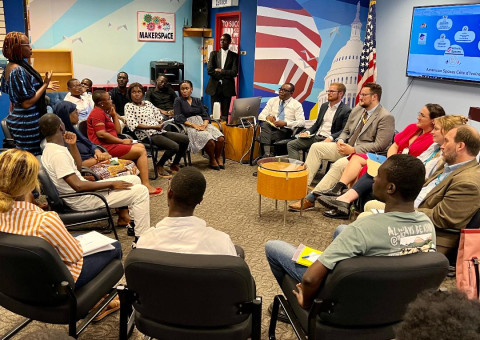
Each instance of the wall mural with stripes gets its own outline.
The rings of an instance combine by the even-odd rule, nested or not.
[[[348,89],[343,101],[350,107],[354,107],[360,58],[362,48],[368,9],[368,0],[330,0],[320,5],[317,0],[257,0],[257,27],[255,53],[254,96],[262,96],[262,107],[270,98],[278,95],[279,84],[290,82],[296,86],[294,97],[302,103],[306,118],[316,119],[319,105],[327,101],[326,91],[332,82],[343,82]]]

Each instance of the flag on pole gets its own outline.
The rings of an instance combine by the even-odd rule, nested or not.
[[[376,0],[371,0],[369,5],[368,20],[367,18],[366,33],[362,53],[360,58],[358,79],[357,86],[357,94],[355,104],[357,104],[359,100],[359,94],[365,83],[376,82],[377,77],[376,58],[376,15],[375,10],[376,4]]]

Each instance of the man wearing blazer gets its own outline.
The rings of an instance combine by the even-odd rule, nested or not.
[[[221,49],[218,51],[212,51],[209,57],[208,66],[207,68],[210,79],[207,85],[205,92],[211,96],[211,100],[212,110],[214,102],[220,102],[222,120],[227,120],[228,116],[231,99],[231,97],[236,95],[234,78],[238,75],[238,54],[229,50],[229,46],[231,42],[231,36],[228,34],[223,34],[220,39],[220,43]]]
[[[345,85],[341,83],[332,83],[327,91],[328,97],[328,102],[321,105],[319,109],[318,115],[314,125],[305,131],[299,134],[299,138],[288,142],[287,146],[289,158],[300,160],[300,150],[308,150],[313,143],[320,142],[330,142],[336,139],[342,131],[352,110],[341,101],[346,91]]]
[[[459,234],[442,230],[448,228],[463,229],[480,208],[480,166],[476,158],[480,150],[480,135],[473,127],[464,125],[450,130],[445,136],[445,141],[441,147],[446,165],[431,176],[426,182],[415,202],[418,211],[424,212],[432,221],[436,228],[437,238],[437,250],[447,255],[458,246]]]
[[[308,182],[307,184],[310,185],[321,165],[323,160],[333,161],[334,162],[330,169],[310,194],[303,201],[303,209],[312,209],[318,192],[332,188],[339,180],[348,162],[348,156],[354,153],[386,153],[393,140],[395,125],[394,117],[379,103],[381,98],[382,90],[381,85],[374,83],[366,83],[361,90],[359,104],[352,111],[343,130],[336,140],[331,142],[320,142],[312,144],[305,162],[309,171]],[[291,210],[299,211],[302,206],[300,200],[288,206]]]

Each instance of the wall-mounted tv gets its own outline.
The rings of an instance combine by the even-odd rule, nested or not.
[[[414,7],[413,11],[406,76],[412,77],[480,83],[480,3],[476,4],[464,4]]]

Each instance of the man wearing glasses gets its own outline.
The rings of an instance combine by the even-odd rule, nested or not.
[[[303,201],[303,209],[313,209],[316,197],[332,187],[332,191],[337,191],[339,195],[349,188],[345,187],[339,187],[335,186],[348,163],[349,156],[355,153],[386,153],[393,140],[395,125],[394,117],[380,103],[382,89],[380,85],[375,83],[366,83],[361,91],[358,105],[353,109],[341,134],[333,142],[320,142],[312,144],[306,159],[306,164],[309,171],[308,185],[310,185],[321,165],[323,160],[334,162],[328,171],[310,194]],[[301,201],[297,201],[289,206],[291,210],[298,211],[302,208]]]
[[[320,142],[330,142],[336,139],[342,131],[352,110],[341,101],[346,91],[345,85],[341,83],[332,83],[327,91],[328,97],[328,101],[319,107],[318,115],[314,125],[305,131],[299,134],[299,138],[288,142],[287,146],[289,158],[300,160],[300,155],[299,151],[309,149],[313,143]]]
[[[260,141],[261,149],[267,146],[269,147],[277,141],[291,137],[293,127],[303,127],[305,124],[305,119],[302,105],[295,99],[291,97],[295,89],[294,85],[290,83],[285,83],[279,89],[279,93],[278,97],[271,98],[259,115],[258,119],[263,122],[261,126]],[[266,156],[269,152],[265,153],[262,149],[261,153]]]
[[[67,81],[67,87],[69,91],[63,100],[71,102],[75,104],[79,115],[79,121],[83,121],[87,119],[87,118],[94,106],[94,103],[92,99],[92,95],[88,93],[84,92],[84,90],[79,80],[74,78]]]

